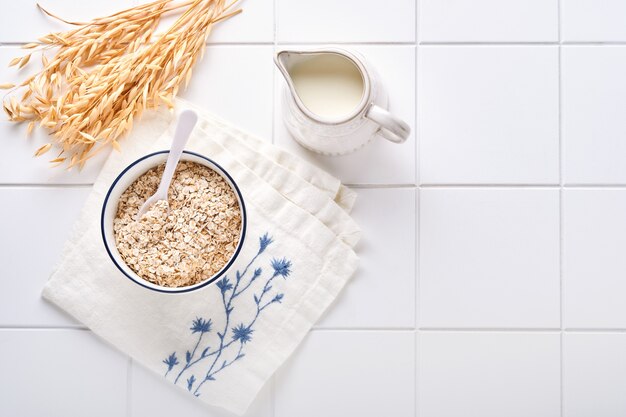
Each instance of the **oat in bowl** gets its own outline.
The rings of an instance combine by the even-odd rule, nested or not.
[[[232,263],[238,254],[245,236],[246,220],[245,208],[240,191],[228,173],[208,158],[191,152],[184,152],[169,189],[167,205],[164,201],[157,202],[137,222],[135,216],[146,198],[154,193],[160,180],[167,151],[149,155],[135,162],[122,172],[113,184],[105,200],[102,213],[102,232],[105,246],[112,260],[125,275],[142,286],[162,292],[182,292],[200,288],[216,280]]]

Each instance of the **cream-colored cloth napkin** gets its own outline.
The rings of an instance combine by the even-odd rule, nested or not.
[[[203,112],[186,148],[218,162],[234,179],[243,194],[248,216],[248,226],[242,250],[224,278],[197,291],[180,294],[164,294],[141,287],[124,276],[108,257],[103,244],[99,223],[104,197],[117,175],[134,160],[153,151],[167,149],[172,136],[175,117],[165,110],[144,116],[125,143],[123,154],[111,153],[64,248],[62,258],[43,291],[43,296],[69,313],[98,335],[148,368],[208,404],[242,415],[265,383],[294,350],[312,326],[337,296],[357,267],[358,260],[353,250],[361,232],[348,214],[356,195],[327,173],[272,145],[249,135],[209,114]],[[192,107],[189,103],[178,101],[177,109]]]

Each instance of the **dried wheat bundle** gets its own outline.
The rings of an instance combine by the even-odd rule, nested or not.
[[[67,22],[42,9],[46,14],[75,26],[74,30],[46,35],[37,42],[23,46],[34,51],[10,62],[10,66],[25,67],[34,52],[41,52],[43,69],[17,86],[4,84],[0,88],[12,89],[3,101],[3,108],[12,122],[28,122],[28,134],[37,124],[50,130],[51,141],[34,152],[36,156],[44,154],[55,145],[59,145],[60,152],[51,162],[62,165],[82,167],[89,158],[108,146],[119,150],[118,140],[133,127],[133,121],[146,109],[155,109],[162,103],[171,108],[173,99],[181,85],[189,83],[194,63],[203,55],[206,39],[214,24],[238,13],[241,9],[231,10],[237,0],[228,4],[223,0],[191,0],[172,5],[172,0],[158,0],[153,2],[125,10],[107,17],[96,19],[88,23]],[[153,39],[154,33],[163,14],[178,9],[186,9],[165,33]],[[54,48],[55,56],[48,60],[42,52]],[[20,99],[15,98],[23,91]]]

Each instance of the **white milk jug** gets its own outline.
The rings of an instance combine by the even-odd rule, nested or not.
[[[289,131],[300,144],[309,149],[326,155],[341,155],[357,150],[378,135],[394,143],[403,143],[408,137],[411,129],[406,123],[387,112],[387,96],[374,70],[366,64],[363,58],[354,53],[342,49],[330,48],[302,51],[284,50],[275,54],[275,62],[287,82],[282,95],[283,105],[283,119]]]

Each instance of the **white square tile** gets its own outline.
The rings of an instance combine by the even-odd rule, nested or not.
[[[342,156],[323,156],[312,152],[300,146],[291,136],[283,124],[281,94],[286,82],[276,69],[275,110],[275,143],[312,162],[349,184],[415,184],[416,180],[415,98],[415,46],[375,46],[355,45],[348,48],[362,54],[380,75],[389,96],[389,110],[411,126],[412,131],[408,140],[402,144],[395,144],[378,137],[356,152]],[[293,46],[293,48],[310,48],[310,46]]]
[[[363,417],[376,416],[413,417],[415,413],[415,338],[413,332],[378,331],[374,332],[346,331],[314,331],[309,335],[295,354],[277,373],[275,389],[275,417],[333,417],[356,416]]]
[[[3,262],[0,280],[3,289],[0,293],[0,326],[55,326],[79,325],[73,319],[42,299],[41,290],[60,258],[64,243],[90,191],[88,188],[39,188],[30,187],[26,188],[0,188],[0,218],[4,219],[0,241]]]
[[[431,328],[452,327],[511,328],[559,328],[559,192],[555,189],[493,189],[421,189],[420,194],[420,327]]]
[[[555,184],[559,182],[558,161],[559,142],[558,127],[558,48],[547,46],[480,46],[468,47],[422,46],[419,53],[418,122],[420,133],[420,180],[428,184],[508,184]]]
[[[273,43],[274,37],[274,0],[241,0],[231,9],[234,11],[238,8],[243,9],[241,13],[217,24],[213,28],[207,40],[208,44],[215,43]],[[166,32],[181,14],[183,9],[178,13],[163,16],[155,35]],[[144,1],[138,0],[139,4]]]
[[[603,0],[600,2],[596,0],[561,0],[561,32],[563,41],[593,41],[597,42],[608,41],[622,41],[626,40],[626,25],[624,25],[624,17],[626,14],[626,0]]]
[[[563,368],[563,383],[564,417],[616,417],[626,415],[626,397],[623,390],[626,385],[626,334],[583,334],[573,333],[564,335]]]
[[[420,417],[465,417],[469,416],[492,417],[560,417],[560,342],[558,333],[435,333],[425,332],[420,335],[419,358],[419,395],[418,404]]]
[[[274,23],[274,0],[241,0],[236,7],[243,9],[242,13],[216,25],[212,31],[208,39],[208,43],[222,43],[237,42],[242,43],[246,42],[251,43],[273,43],[275,26]]]
[[[626,183],[626,140],[626,120],[623,116],[626,111],[626,80],[623,76],[626,70],[626,46],[580,47],[568,46],[562,48],[562,109],[564,153],[564,176],[566,183],[590,184],[595,183]]]
[[[273,48],[269,46],[208,46],[203,60],[197,63],[193,76],[187,90],[181,93],[181,97],[190,101],[248,131],[269,141],[272,136],[273,73],[274,69],[273,58]]]
[[[419,42],[525,42],[558,41],[558,0],[450,0],[446,1],[436,0],[422,0],[419,5]]]
[[[382,4],[370,1],[348,0],[337,1],[329,0],[276,0],[277,29],[277,41],[282,42],[415,42],[416,27],[415,20],[416,16],[415,9],[417,0],[390,0]]]
[[[624,253],[626,246],[626,190],[577,190],[567,189],[564,195],[564,260],[563,264],[564,294],[564,323],[567,328],[626,328],[626,264],[626,257]]]
[[[356,248],[360,261],[358,270],[332,307],[319,323],[318,327],[351,328],[367,327],[406,328],[415,326],[415,290],[416,280],[415,269],[416,255],[415,228],[416,208],[416,193],[415,189],[399,188],[387,188],[383,189],[358,189],[357,203],[352,213],[353,218],[362,229],[362,238]],[[389,296],[381,297],[381,295],[390,292]]]
[[[0,43],[19,42],[23,43],[36,41],[40,37],[52,32],[56,32],[72,30],[73,26],[61,22],[46,15],[38,9],[35,1],[3,1],[0,16]],[[137,4],[135,0],[92,0],[88,1],[74,0],[56,0],[41,3],[48,11],[66,20],[82,22],[89,21],[95,18],[107,16],[122,10],[132,7]]]
[[[4,416],[45,416],[49,417],[88,416],[98,417],[123,416],[126,412],[128,359],[98,339],[88,331],[77,330],[0,330],[0,355],[5,358],[0,375],[1,395],[2,403],[0,407]]]
[[[131,377],[130,416],[135,417],[149,416],[154,417],[169,417],[176,416],[193,417],[197,416],[210,417],[232,417],[233,415],[220,408],[208,406],[179,387],[175,386],[169,381],[164,380],[163,376],[150,371],[133,361]],[[243,417],[271,417],[271,382],[264,387]]]

